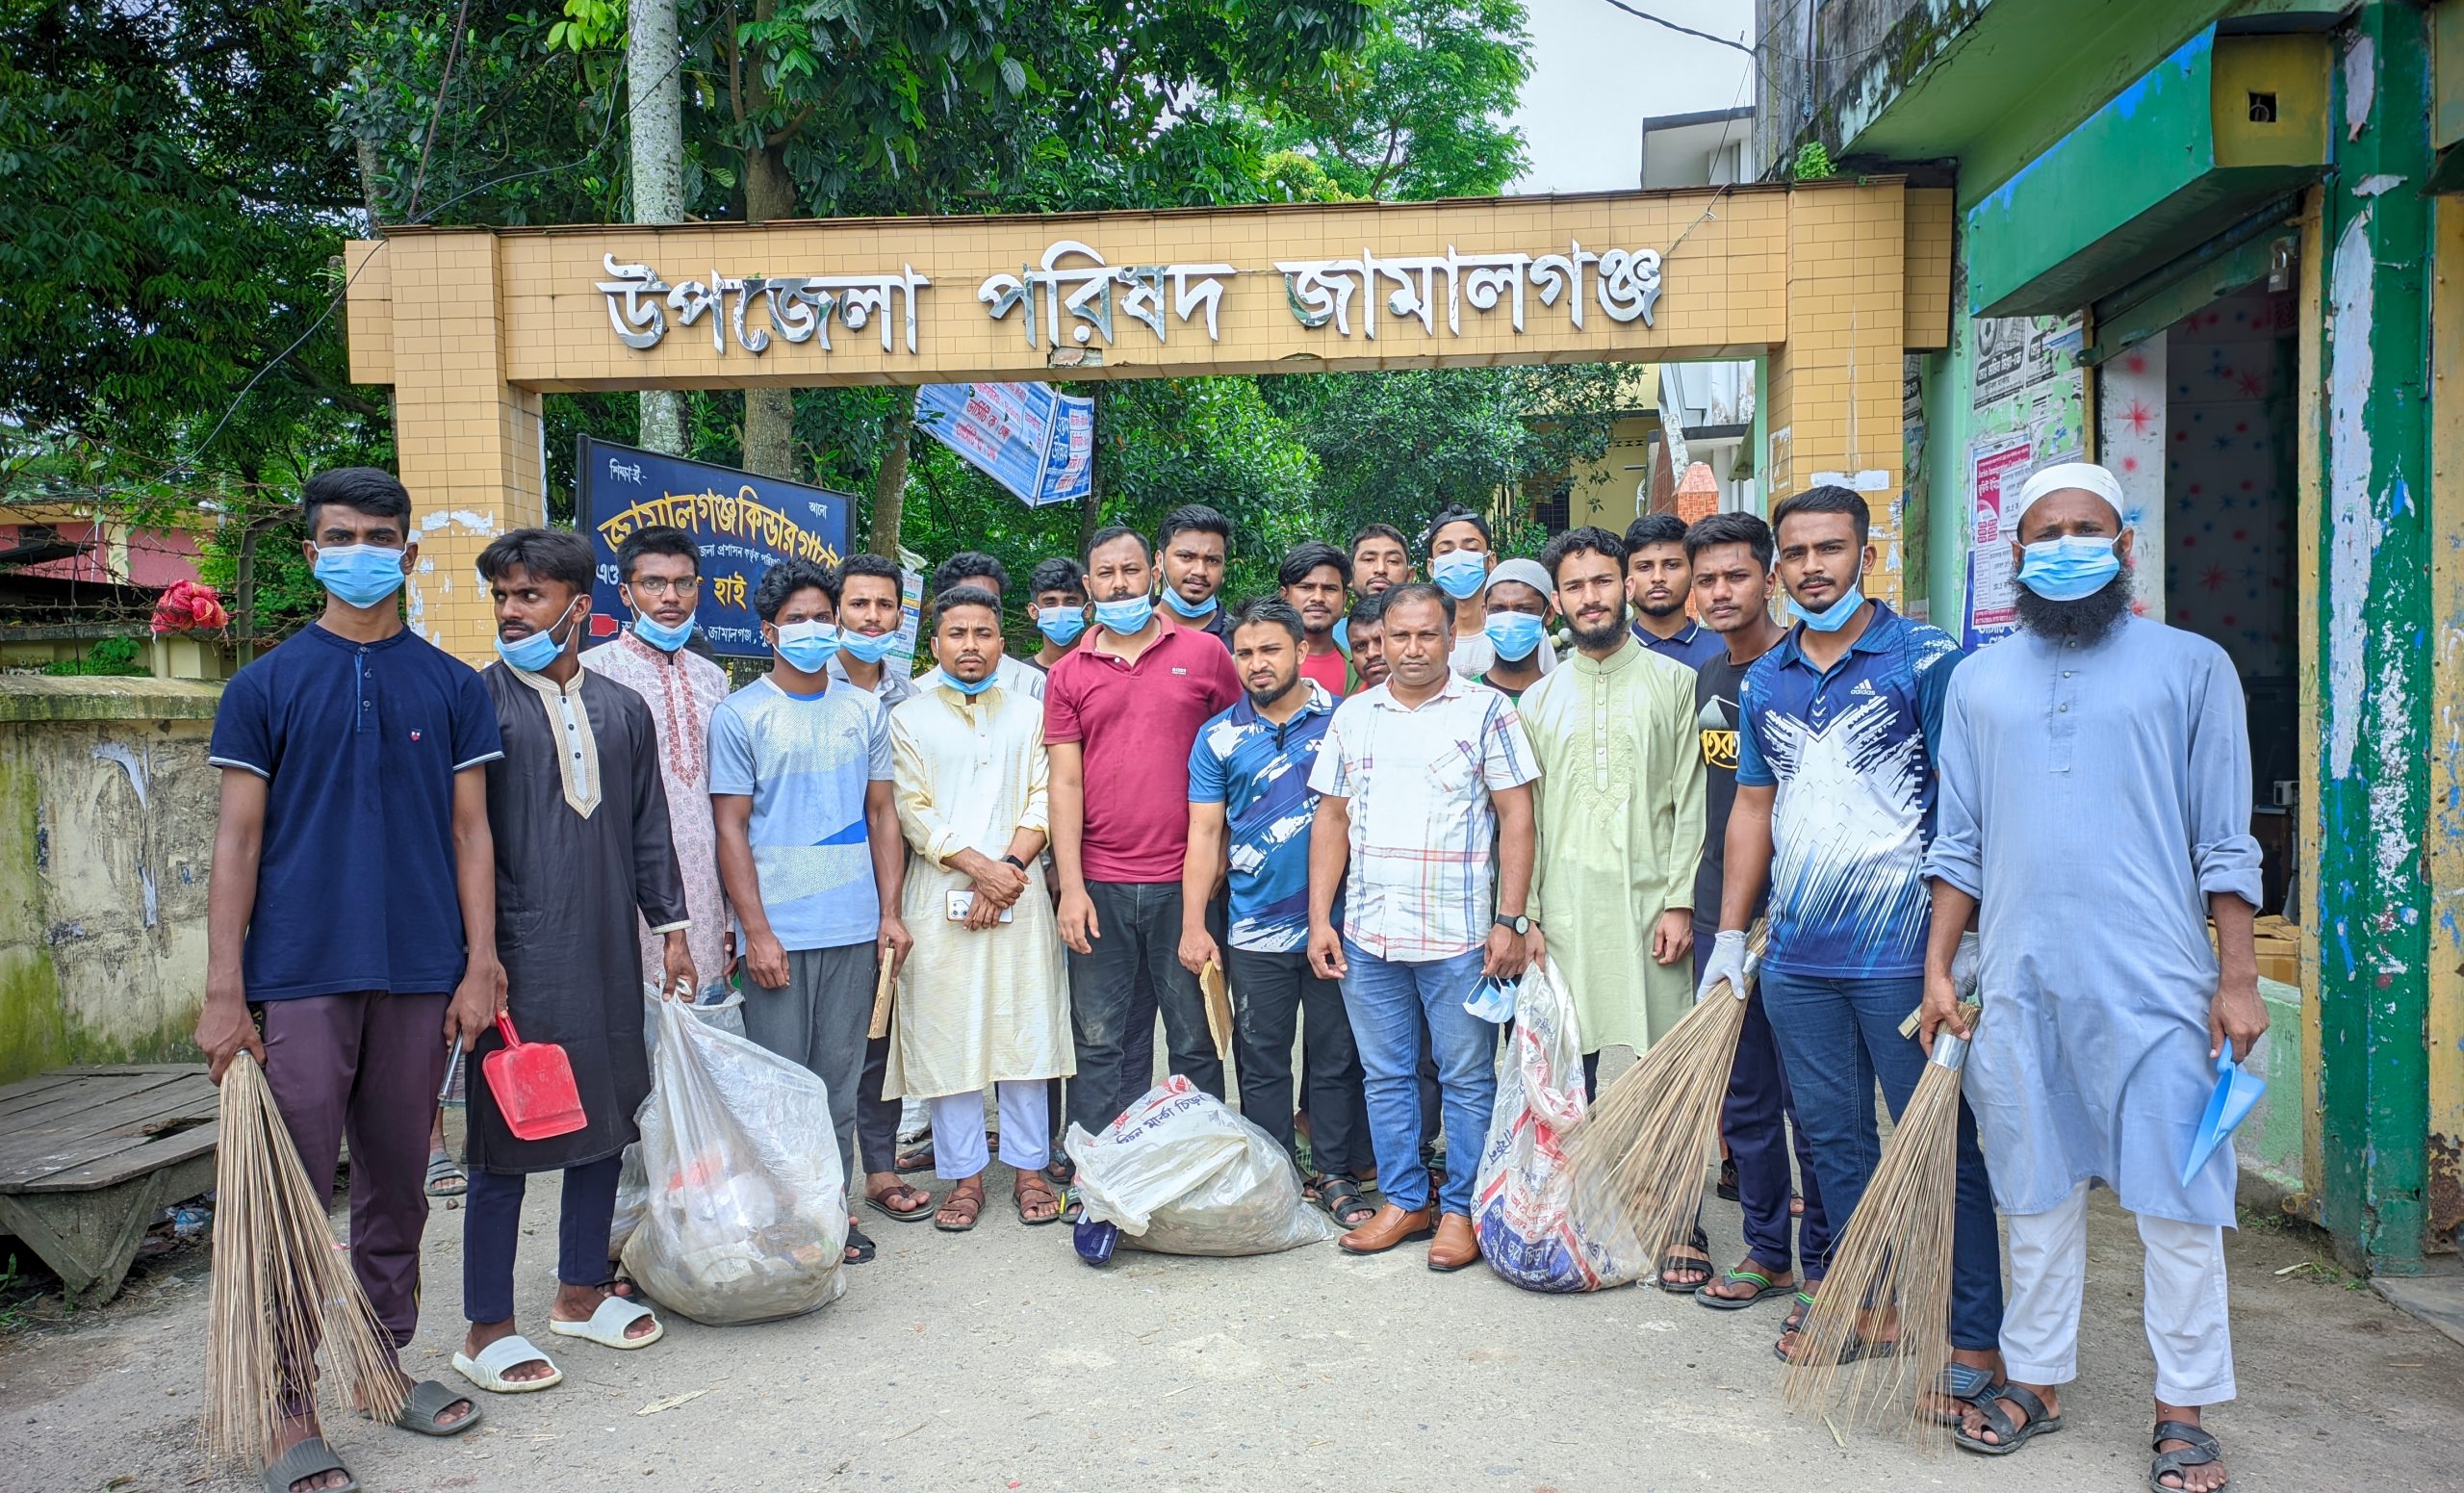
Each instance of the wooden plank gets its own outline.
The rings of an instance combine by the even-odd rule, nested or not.
[[[90,1075],[54,1073],[45,1075],[38,1088],[31,1084],[11,1091],[11,1097],[0,1105],[0,1118],[14,1120],[73,1098],[96,1082]],[[105,1092],[122,1092],[133,1080],[103,1080],[102,1085]]]
[[[104,1122],[90,1122],[82,1116],[0,1138],[0,1191],[22,1187],[55,1171],[85,1165],[150,1139],[182,1121],[202,1122],[214,1119],[219,1102],[214,1089],[199,1083],[182,1082],[116,1101]]]
[[[9,1134],[0,1138],[0,1157],[15,1149],[14,1142],[24,1139],[106,1132],[121,1124],[154,1115],[166,1107],[195,1102],[199,1094],[209,1105],[216,1092],[210,1084],[175,1076],[151,1081],[141,1088],[123,1089],[114,1094],[98,1091],[79,1101],[64,1099],[53,1107],[10,1118]]]
[[[136,1138],[129,1148],[105,1155],[79,1167],[63,1170],[10,1192],[15,1196],[36,1196],[98,1190],[116,1186],[146,1172],[179,1165],[200,1155],[210,1154],[218,1145],[218,1120],[192,1129],[162,1136]]]
[[[58,1138],[38,1149],[29,1149],[0,1160],[0,1193],[33,1189],[57,1172],[94,1165],[104,1159],[157,1141],[175,1138],[213,1120],[214,1111],[175,1110],[106,1132]],[[173,1121],[192,1121],[173,1128]]]
[[[73,1075],[54,1070],[0,1088],[0,1114],[4,1114],[18,1107],[36,1095],[70,1081]]]
[[[114,1102],[128,1095],[167,1088],[180,1082],[178,1075],[146,1075],[75,1080],[4,1117],[13,1130],[23,1126],[51,1123]]]

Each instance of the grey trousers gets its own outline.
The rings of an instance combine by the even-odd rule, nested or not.
[[[868,1037],[878,963],[876,943],[869,941],[836,947],[788,952],[789,979],[785,988],[763,987],[748,979],[743,1012],[747,1038],[764,1048],[804,1066],[825,1083],[835,1139],[853,1197],[860,1195],[865,1165],[858,1146],[858,1117],[871,1045]],[[887,1104],[892,1134],[884,1147],[869,1133],[867,1149],[894,1147],[897,1105]],[[880,1065],[873,1062],[872,1108],[880,1108]],[[883,1171],[891,1163],[878,1156]]]

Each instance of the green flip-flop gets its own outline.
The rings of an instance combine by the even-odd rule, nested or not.
[[[1698,1303],[1714,1310],[1734,1311],[1750,1307],[1766,1299],[1794,1294],[1794,1285],[1775,1285],[1770,1276],[1757,1270],[1738,1268],[1723,1272],[1724,1282],[1751,1282],[1758,1288],[1752,1295],[1741,1298],[1717,1294],[1711,1290],[1713,1282],[1706,1282],[1696,1288],[1693,1294]]]

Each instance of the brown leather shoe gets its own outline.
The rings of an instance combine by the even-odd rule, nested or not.
[[[1433,1212],[1427,1207],[1407,1211],[1393,1202],[1386,1202],[1371,1220],[1341,1237],[1337,1243],[1344,1251],[1359,1255],[1383,1253],[1406,1242],[1429,1238],[1432,1232]]]
[[[1471,1220],[1465,1215],[1450,1212],[1443,1215],[1437,1225],[1435,1238],[1428,1250],[1427,1265],[1432,1272],[1450,1273],[1476,1262],[1481,1258]]]

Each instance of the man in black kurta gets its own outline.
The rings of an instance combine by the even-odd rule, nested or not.
[[[576,641],[585,630],[593,561],[586,545],[573,533],[523,528],[492,542],[477,563],[495,600],[500,660],[482,672],[506,751],[488,770],[488,812],[496,842],[499,954],[506,972],[508,1015],[521,1041],[562,1045],[572,1065],[585,1123],[567,1134],[527,1142],[514,1137],[477,1066],[502,1040],[492,1032],[472,1054],[469,1120],[471,1178],[466,1218],[465,1309],[473,1327],[454,1366],[482,1387],[506,1393],[547,1387],[562,1377],[544,1353],[514,1331],[513,1273],[526,1173],[563,1171],[557,1295],[548,1316],[551,1331],[622,1349],[647,1347],[662,1330],[648,1308],[613,1293],[606,1249],[622,1149],[637,1137],[633,1116],[652,1086],[644,1045],[636,914],[664,939],[669,989],[698,989],[683,937],[687,919],[651,711],[637,693],[579,665]]]

